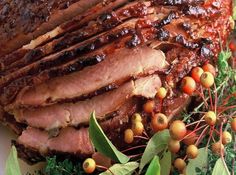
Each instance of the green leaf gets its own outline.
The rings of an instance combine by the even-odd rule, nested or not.
[[[163,155],[163,157],[160,161],[161,173],[161,175],[168,175],[170,174],[171,166],[171,153],[170,151],[166,151]]]
[[[90,138],[92,141],[95,147],[98,151],[99,152],[117,162],[122,163],[126,163],[129,161],[129,157],[117,150],[117,149],[106,136],[102,129],[99,125],[96,119],[94,111],[91,115],[90,119],[89,134]]]
[[[234,6],[233,11],[233,19],[236,20],[236,6]]]
[[[168,141],[170,137],[169,130],[164,130],[160,132],[157,132],[149,141],[141,159],[139,169],[140,169],[139,173],[141,173],[142,170],[145,166],[147,164],[153,159],[153,157],[162,151],[167,147]]]
[[[147,175],[160,175],[161,174],[161,170],[159,161],[159,157],[158,156],[154,156],[154,157],[151,162],[148,168],[146,173],[144,174]]]
[[[17,151],[15,147],[16,146],[12,146],[11,150],[6,162],[6,166],[5,171],[6,171],[6,175],[21,175],[21,173],[18,160],[17,157]]]
[[[221,158],[219,158],[216,162],[215,166],[214,167],[212,175],[231,175],[227,172],[229,172],[227,167],[225,167]]]
[[[137,169],[139,165],[139,163],[137,162],[129,162],[125,164],[115,164],[106,171],[102,173],[98,174],[101,175],[112,175],[113,172],[116,175],[132,175],[136,168]]]
[[[202,170],[203,173],[204,171],[204,174],[207,170],[208,160],[208,150],[204,147],[205,148],[200,148],[199,151],[197,158],[193,159],[189,159],[189,162],[187,166],[186,173],[189,174],[193,175],[197,175],[197,170],[198,168]]]

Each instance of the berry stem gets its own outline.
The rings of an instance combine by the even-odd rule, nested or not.
[[[202,87],[201,88],[201,92],[197,90],[196,89],[197,94],[201,97],[204,103],[206,108],[208,108],[208,104],[206,100],[203,92]]]
[[[145,148],[147,146],[145,145],[140,145],[126,149],[120,152],[124,153],[128,151],[130,151],[140,148]]]
[[[230,109],[235,108],[236,108],[236,105],[231,105],[233,106],[221,107],[223,108],[219,113],[219,115]]]
[[[150,139],[150,138],[145,129],[144,128],[143,134],[149,139]]]
[[[96,165],[96,167],[101,169],[109,171],[112,175],[115,175],[110,169],[104,166],[100,165]]]
[[[235,95],[233,94],[231,94],[227,96],[223,101],[222,105],[227,105],[228,102],[230,98],[231,98]]]
[[[198,124],[200,122],[201,122],[205,121],[202,119],[201,120],[190,123],[186,125],[186,127],[193,126],[191,125]]]
[[[212,128],[211,126],[209,137],[207,143],[206,148],[208,148],[210,141],[211,140],[214,129],[214,125]]]
[[[195,130],[199,125],[202,120],[203,120],[204,116],[198,121],[198,122],[194,129]]]
[[[216,84],[214,82],[214,90],[215,102],[214,107],[216,108],[214,109],[216,114],[217,111],[218,101],[218,94],[216,88]]]
[[[149,138],[142,136],[134,136],[134,138],[137,138],[145,140],[149,140]]]
[[[210,88],[208,88],[208,93],[210,100],[210,104],[212,111],[213,109],[213,101]]]
[[[143,155],[143,153],[139,153],[139,154],[127,156],[130,158],[135,158]]]
[[[200,139],[201,141],[203,137],[209,127],[208,125],[205,129],[204,127],[204,129],[198,138],[195,144],[196,146],[200,143]]]
[[[184,138],[179,141],[181,141],[187,138],[192,134],[195,132],[196,132],[201,129],[207,126],[207,124],[203,125],[202,126],[198,128],[193,130],[193,131],[186,135],[185,136]]]
[[[187,158],[187,155],[184,155],[186,156],[183,158],[184,162]]]

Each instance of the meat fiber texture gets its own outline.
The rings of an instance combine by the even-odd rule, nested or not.
[[[182,93],[178,85],[180,80],[190,72],[192,68],[216,60],[221,48],[220,43],[224,44],[231,30],[232,0],[142,0],[138,1],[120,0],[59,0],[46,0],[38,5],[38,1],[10,1],[2,0],[0,6],[0,121],[11,129],[18,135],[18,139],[13,141],[17,148],[20,157],[30,163],[41,161],[48,155],[66,155],[81,159],[92,155],[95,151],[88,134],[89,120],[90,113],[95,111],[99,122],[104,131],[118,149],[125,149],[126,145],[123,141],[123,130],[130,127],[130,118],[135,112],[139,112],[144,119],[144,127],[151,136],[150,123],[144,118],[149,116],[143,111],[142,106],[147,100],[152,99],[156,101],[156,112],[166,113],[170,121],[191,102],[191,98],[186,94]],[[163,101],[161,111],[158,111],[160,104],[155,98],[155,94],[162,85],[169,90],[167,96]]]

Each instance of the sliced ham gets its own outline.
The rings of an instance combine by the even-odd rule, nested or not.
[[[50,155],[52,152],[56,152],[60,154],[68,154],[81,157],[90,156],[94,153],[94,149],[89,138],[88,133],[88,129],[84,128],[76,129],[72,127],[65,128],[60,130],[60,132],[57,136],[51,137],[49,133],[36,128],[28,127],[22,134],[14,144],[15,144],[19,152],[19,157],[23,158],[29,162],[29,163],[33,163],[42,160],[44,156]],[[99,123],[108,137],[117,134],[121,135],[118,129],[125,126],[129,123],[129,118],[136,110],[136,105],[137,101],[136,100],[128,100],[117,112],[114,117],[106,121]],[[123,144],[116,141],[115,145],[116,144]],[[36,152],[35,150],[41,150]],[[114,131],[117,130],[117,132]],[[112,138],[115,139],[115,137]]]
[[[29,126],[51,130],[51,129],[65,127],[69,125],[72,126],[77,126],[83,124],[87,124],[89,121],[89,117],[92,112],[95,111],[96,115],[99,120],[104,120],[107,116],[109,114],[119,109],[126,101],[134,96],[141,96],[147,98],[152,98],[155,96],[156,92],[161,86],[161,81],[158,75],[154,74],[134,81],[132,80],[116,89],[112,91],[96,96],[91,99],[84,101],[80,101],[76,103],[71,103],[57,104],[45,107],[42,107],[34,109],[17,109],[13,111],[15,117],[18,122],[26,122]]]
[[[49,133],[48,132],[33,128],[29,127],[28,127],[17,140],[19,144],[23,144],[24,146],[39,150],[39,152],[43,155],[47,155],[48,151],[55,151],[73,154],[88,155],[92,155],[90,154],[94,153],[94,149],[89,138],[88,129],[86,128],[82,128],[78,130],[74,129],[76,128],[69,127],[61,130],[59,135],[56,137],[50,137]]]
[[[29,43],[33,39],[52,30],[64,22],[69,20],[77,15],[82,13],[93,6],[93,5],[97,4],[103,0],[89,0],[89,4],[87,0],[75,0],[77,1],[71,4],[65,1],[63,3],[65,7],[70,4],[68,8],[61,8],[62,3],[58,3],[53,0],[49,0],[52,2],[44,2],[32,1],[31,3],[27,2],[21,1],[21,3],[10,3],[10,4],[6,2],[3,4],[5,8],[1,10],[6,9],[6,13],[1,16],[1,20],[3,20],[3,23],[0,23],[0,29],[1,33],[0,40],[1,38],[0,47],[0,57],[4,54],[12,51],[19,48],[25,44]]]
[[[131,50],[126,48],[122,49],[115,53],[110,55],[102,62],[94,66],[88,67],[81,71],[70,74],[66,76],[56,78],[35,87],[31,88],[19,93],[14,104],[10,106],[10,108],[14,106],[23,106],[32,105],[34,106],[45,105],[48,103],[55,103],[55,102],[66,98],[68,99],[81,96],[82,95],[87,94],[110,84],[118,83],[119,84],[133,77],[137,77],[146,74],[150,74],[156,71],[160,71],[164,69],[167,65],[165,60],[165,56],[162,51],[152,49],[148,47],[139,47]]]

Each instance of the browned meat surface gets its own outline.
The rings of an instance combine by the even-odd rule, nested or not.
[[[118,85],[132,77],[137,77],[143,75],[152,73],[156,71],[160,71],[166,69],[166,64],[164,54],[160,51],[155,50],[148,47],[139,47],[132,50],[131,53],[129,49],[123,49],[110,55],[102,62],[94,66],[88,67],[78,72],[65,76],[59,77],[47,82],[33,88],[26,89],[20,92],[14,104],[9,106],[10,108],[15,107],[21,105],[25,106],[28,105],[35,105],[33,106],[45,105],[49,103],[55,103],[55,101],[62,100],[66,98],[73,98],[78,97],[82,95],[90,93],[96,90],[106,86],[110,84],[116,84]]]
[[[100,0],[91,0],[88,4],[86,0],[59,0],[61,1],[53,0],[48,0],[47,2],[37,1],[28,1],[24,0],[20,1],[10,1],[3,0],[0,5],[2,6],[0,13],[1,20],[0,27],[1,36],[0,37],[1,42],[0,44],[1,48],[0,52],[0,56],[13,50],[18,48],[27,43],[31,40],[42,34],[51,30],[60,24],[83,12],[87,9],[102,1]]]
[[[224,44],[231,29],[230,17],[232,10],[232,0],[142,0],[138,1],[120,0],[85,0],[44,0],[40,5],[38,1],[18,1],[14,0],[6,1],[0,1],[0,99],[1,103],[0,118],[1,122],[13,129],[20,137],[13,143],[17,146],[20,156],[32,163],[43,160],[46,155],[70,155],[82,158],[91,155],[94,151],[88,136],[87,130],[90,112],[95,111],[101,125],[105,132],[115,145],[120,149],[126,148],[123,142],[123,130],[130,126],[129,116],[138,111],[142,114],[146,131],[151,135],[150,123],[150,116],[142,110],[142,105],[149,99],[154,99],[155,94],[160,86],[164,86],[168,91],[168,95],[161,103],[156,99],[155,113],[159,111],[166,114],[170,120],[178,115],[193,99],[180,91],[179,82],[184,76],[188,75],[193,67],[201,65],[208,61],[215,62],[220,50],[220,43]],[[64,140],[69,140],[66,144]]]

